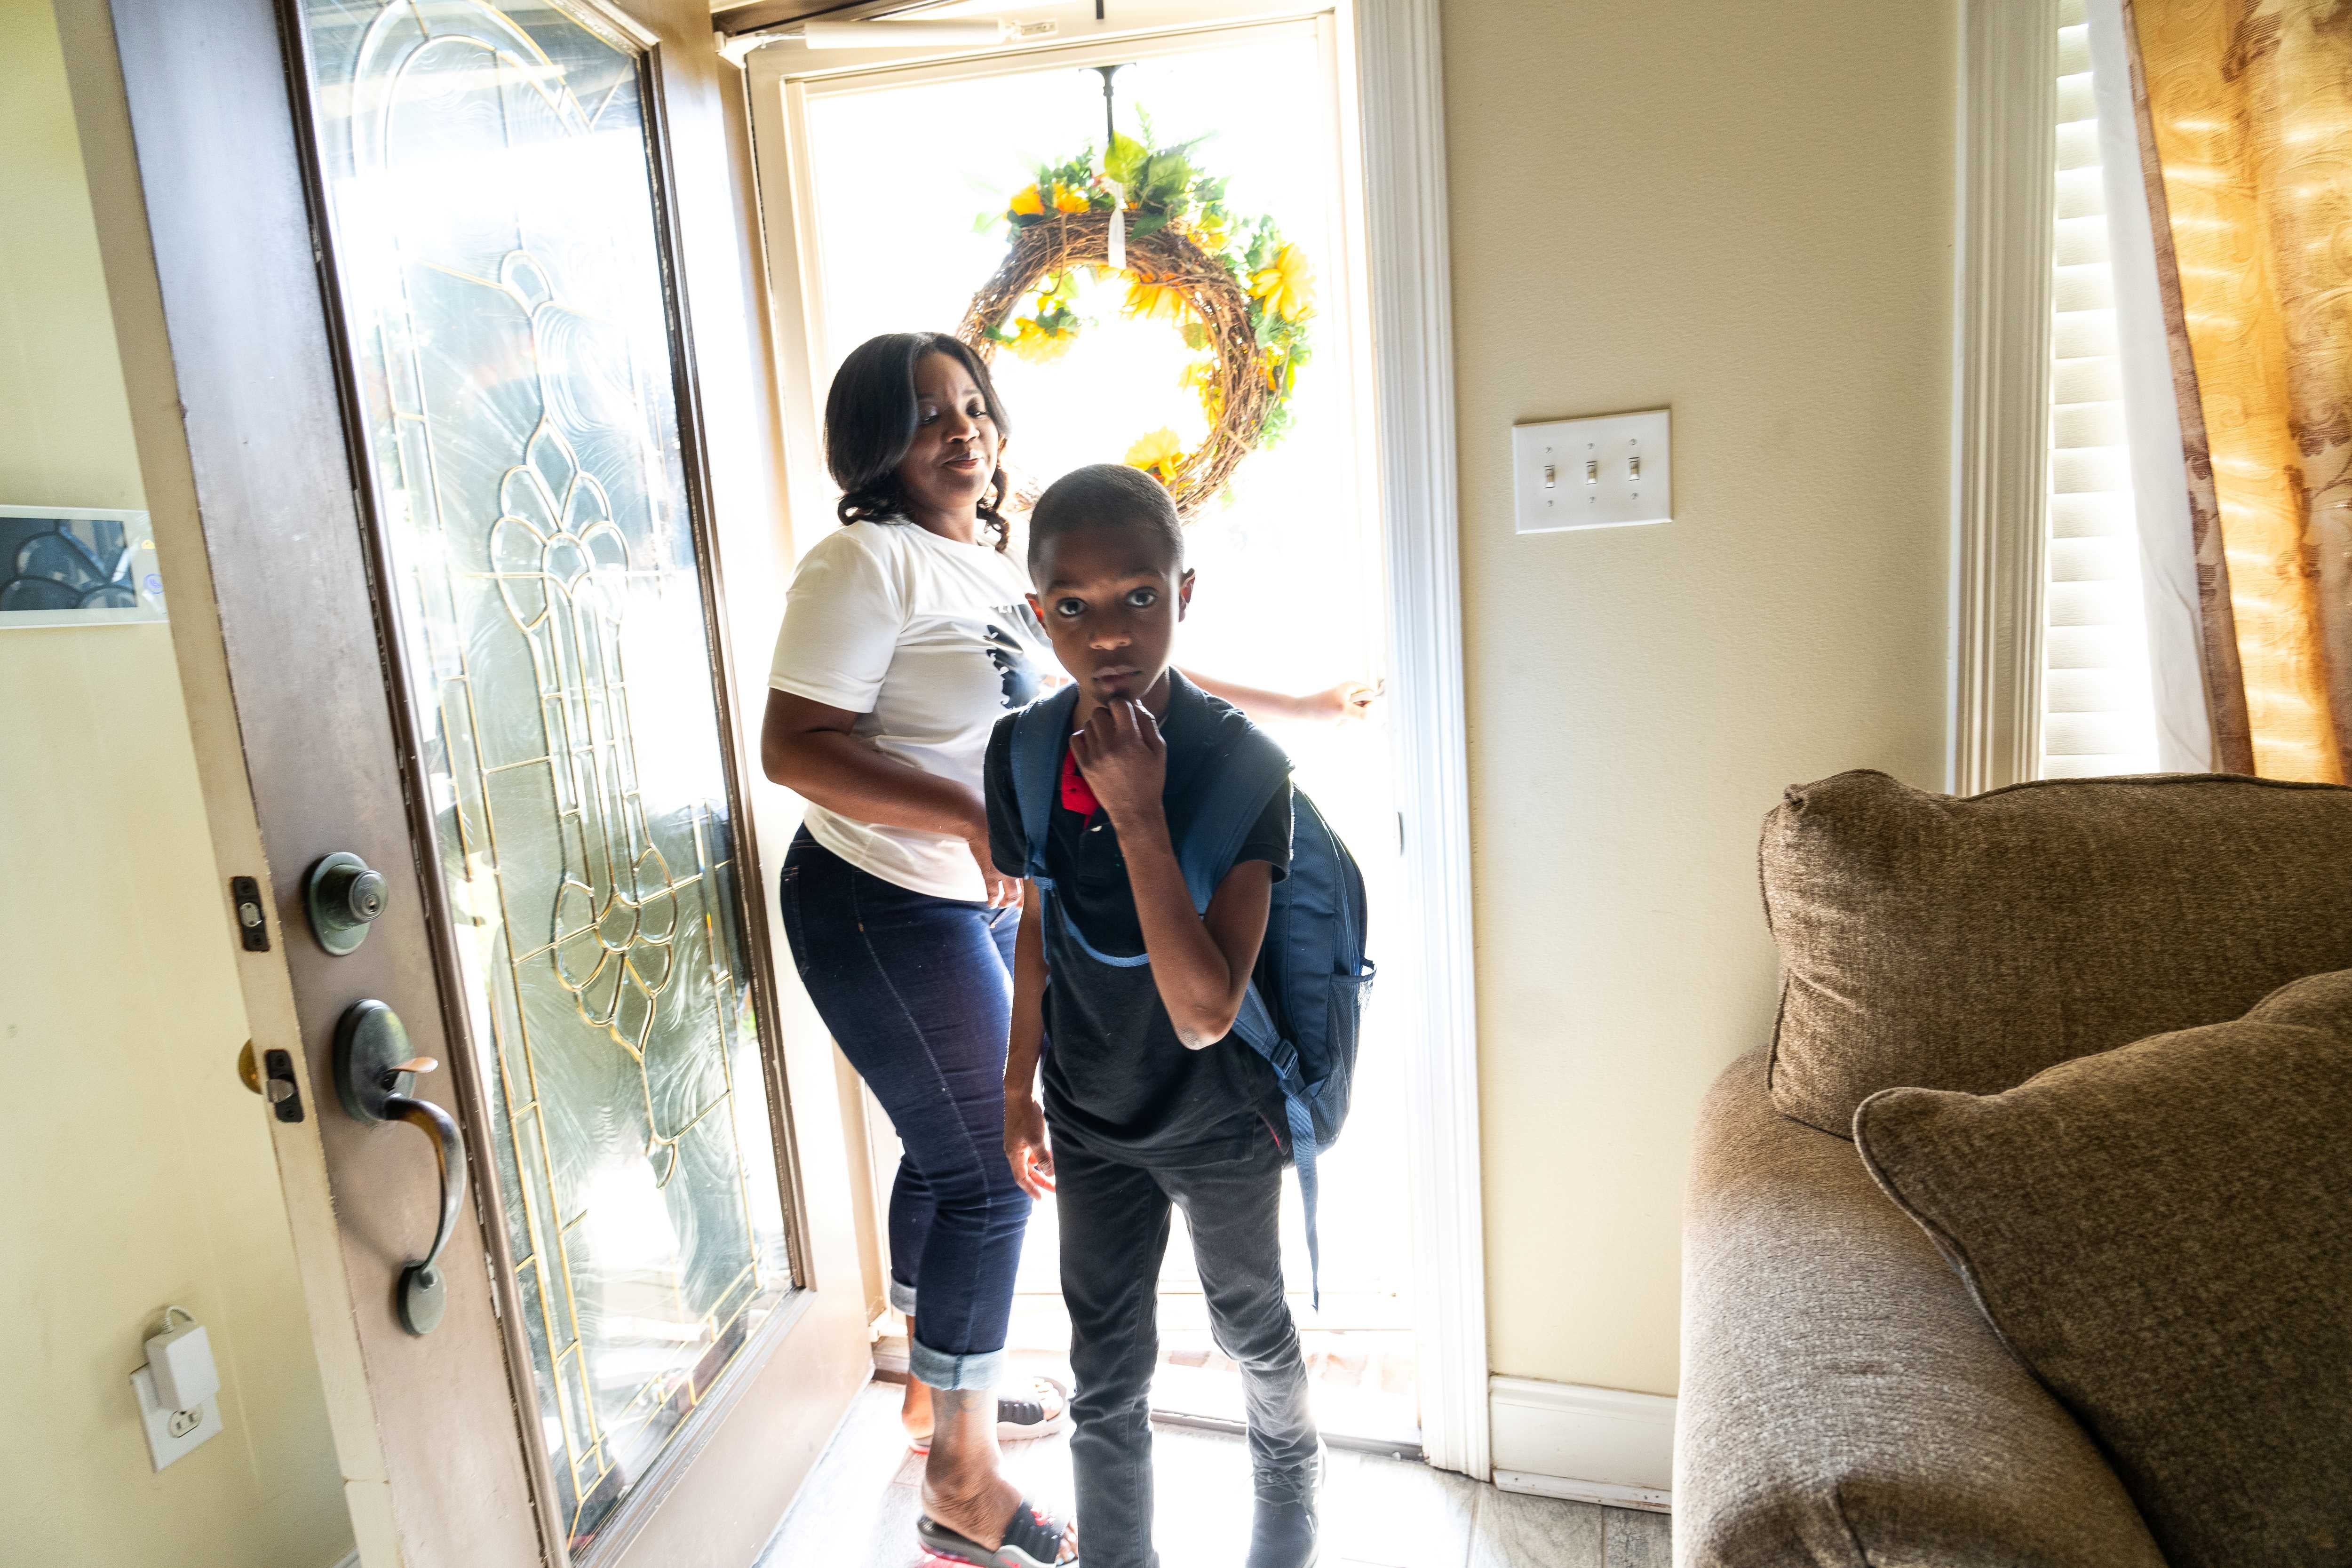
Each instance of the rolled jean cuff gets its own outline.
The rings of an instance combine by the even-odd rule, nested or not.
[[[959,1355],[948,1354],[928,1347],[909,1334],[908,1375],[931,1388],[948,1390],[984,1390],[995,1387],[1004,1370],[1008,1353],[1003,1350]]]
[[[891,1278],[887,1283],[887,1300],[890,1307],[911,1320],[915,1314],[917,1307],[917,1289]]]

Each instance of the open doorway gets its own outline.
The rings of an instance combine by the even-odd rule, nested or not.
[[[1390,588],[1375,482],[1360,195],[1337,18],[1328,15],[1007,55],[845,66],[794,49],[795,64],[752,74],[772,268],[799,352],[782,356],[802,384],[786,387],[798,516],[829,517],[812,417],[836,363],[878,331],[953,327],[1004,256],[1005,234],[994,218],[1040,172],[1104,142],[1106,67],[1117,67],[1110,110],[1119,133],[1158,149],[1188,145],[1197,165],[1222,177],[1233,213],[1271,218],[1312,268],[1311,360],[1297,377],[1284,438],[1252,454],[1188,529],[1201,586],[1179,650],[1186,665],[1257,687],[1308,692],[1346,679],[1384,679],[1390,663]],[[1408,1149],[1414,1017],[1402,1005],[1422,958],[1407,898],[1389,714],[1369,723],[1281,727],[1299,782],[1347,840],[1365,871],[1383,994],[1370,1008],[1348,1133],[1323,1161],[1321,1309],[1311,1305],[1304,1226],[1295,1184],[1286,1192],[1286,1257],[1326,1434],[1391,1448],[1417,1446],[1421,1432]],[[1203,415],[1183,372],[1194,351],[1175,321],[1130,312],[1125,279],[1073,273],[1067,307],[1086,326],[1049,358],[999,352],[994,369],[1013,425],[1007,461],[1035,487],[1082,463],[1126,457],[1155,431],[1196,442]],[[1160,1284],[1162,1359],[1154,1407],[1171,1417],[1239,1425],[1239,1380],[1213,1346],[1186,1237],[1172,1239]],[[1033,1219],[1015,1301],[1013,1349],[1058,1356],[1068,1343],[1058,1292],[1055,1215],[1049,1203]],[[868,1106],[876,1194],[887,1193],[898,1152],[886,1121]],[[822,536],[822,525],[797,531],[800,550]]]

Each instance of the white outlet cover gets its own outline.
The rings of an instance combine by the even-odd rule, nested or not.
[[[1515,529],[1519,534],[1663,522],[1672,521],[1670,412],[1663,409],[1580,419],[1515,426],[1513,432]]]
[[[177,1412],[165,1408],[158,1398],[151,1369],[143,1364],[131,1375],[131,1383],[142,1415],[154,1470],[161,1471],[224,1430],[217,1395],[208,1398],[194,1412]],[[196,1418],[191,1426],[186,1419],[191,1414]]]

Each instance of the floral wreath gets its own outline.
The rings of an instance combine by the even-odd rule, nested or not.
[[[1298,247],[1284,240],[1271,217],[1239,221],[1223,204],[1225,180],[1205,176],[1192,161],[1192,142],[1156,149],[1118,133],[1100,169],[1093,147],[1039,175],[1012,198],[1002,218],[1013,229],[1009,252],[995,274],[975,295],[957,335],[986,358],[1000,345],[1037,363],[1065,354],[1087,323],[1075,308],[1078,270],[1129,279],[1125,314],[1171,321],[1196,354],[1181,379],[1198,394],[1211,430],[1198,449],[1187,451],[1171,427],[1147,434],[1127,453],[1126,461],[1161,480],[1186,521],[1224,488],[1243,457],[1286,434],[1297,374],[1311,358],[1307,325],[1315,310],[1311,268]]]

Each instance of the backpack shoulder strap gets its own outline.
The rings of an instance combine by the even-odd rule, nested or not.
[[[1290,761],[1277,743],[1253,725],[1243,730],[1236,742],[1219,763],[1178,849],[1178,858],[1196,909],[1203,913],[1274,791],[1288,783]]]
[[[1022,710],[1014,718],[1010,755],[1015,798],[1027,848],[1027,873],[1031,879],[1050,886],[1045,868],[1045,852],[1057,791],[1059,767],[1078,692],[1074,684]]]

